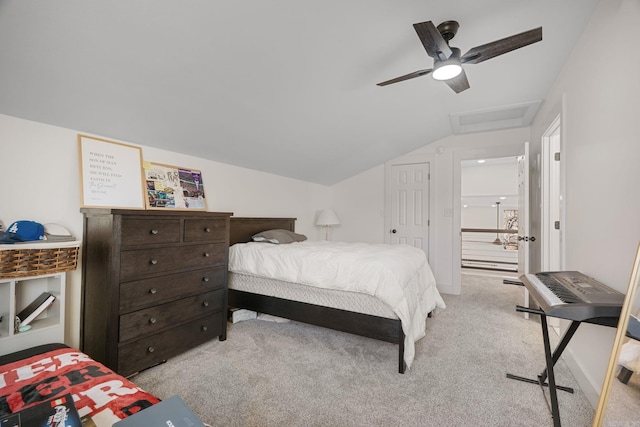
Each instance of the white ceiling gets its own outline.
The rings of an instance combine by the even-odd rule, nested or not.
[[[63,0],[0,0],[0,113],[139,144],[156,147],[311,182],[330,185],[453,133],[452,120],[471,114],[470,123],[478,127],[477,118],[503,116],[509,120],[484,123],[482,130],[518,125],[512,114],[543,100],[594,9],[597,0],[459,0],[455,1],[331,0],[318,1],[272,0],[223,1],[219,0]],[[471,88],[459,94],[428,76],[379,88],[375,83],[433,66],[411,24],[430,20],[436,24],[456,19],[461,27],[451,43],[462,51],[542,25],[543,41],[478,64],[465,66]]]

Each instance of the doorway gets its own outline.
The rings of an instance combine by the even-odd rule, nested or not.
[[[486,274],[514,277],[518,271],[518,261],[519,185],[518,157],[513,156],[508,157],[466,160],[461,161],[461,234],[461,266],[462,274]]]

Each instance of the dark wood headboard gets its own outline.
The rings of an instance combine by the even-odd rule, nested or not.
[[[295,224],[296,218],[264,218],[242,217],[230,217],[230,245],[237,243],[245,243],[251,241],[251,236],[262,231],[273,229],[283,229],[291,231],[295,231]]]

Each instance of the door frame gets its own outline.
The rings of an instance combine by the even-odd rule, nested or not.
[[[565,263],[565,235],[566,225],[564,201],[565,187],[565,179],[564,175],[565,169],[563,166],[564,162],[562,115],[558,114],[542,135],[541,148],[541,171],[540,175],[541,183],[541,246],[541,269],[545,271],[551,270],[550,249],[550,237],[553,230],[553,219],[550,217],[549,210],[553,203],[558,203],[560,227],[559,240],[559,252],[560,264],[558,270],[563,270]],[[559,145],[558,149],[561,154],[559,168],[558,182],[552,182],[551,175],[551,170],[553,151],[551,148],[551,140],[555,135],[559,135]],[[556,185],[562,200],[551,200],[551,185]]]
[[[452,258],[452,276],[454,280],[452,287],[454,294],[461,294],[461,277],[462,273],[461,260],[461,213],[462,205],[461,200],[462,196],[461,192],[462,170],[461,162],[465,160],[474,160],[515,156],[519,156],[524,154],[526,140],[522,144],[518,144],[489,147],[484,147],[474,150],[454,151],[453,156],[453,224],[451,237],[453,243],[452,247],[453,251]]]

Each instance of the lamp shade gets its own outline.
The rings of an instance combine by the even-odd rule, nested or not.
[[[340,221],[335,212],[331,209],[325,209],[320,212],[316,221],[316,225],[320,226],[324,226],[339,225]]]

